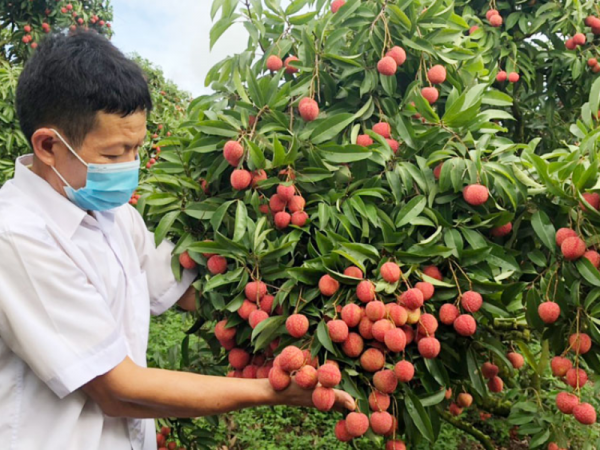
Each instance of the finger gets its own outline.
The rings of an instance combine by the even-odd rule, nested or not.
[[[336,397],[336,404],[337,404],[348,410],[352,411],[356,409],[356,404],[353,398],[347,393],[343,391],[335,389]]]

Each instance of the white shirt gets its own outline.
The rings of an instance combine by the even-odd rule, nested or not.
[[[98,405],[79,388],[94,378],[111,370],[128,356],[139,365],[145,367],[150,315],[159,315],[172,306],[184,293],[196,276],[196,271],[184,271],[181,282],[177,282],[171,270],[172,243],[164,240],[157,248],[138,211],[127,205],[91,216],[54,190],[47,182],[28,169],[32,161],[32,154],[17,159],[15,177],[0,188],[0,441],[6,450],[157,450],[154,419],[112,418],[104,415]]]

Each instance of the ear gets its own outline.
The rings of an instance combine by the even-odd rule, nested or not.
[[[49,128],[39,128],[33,133],[31,140],[33,151],[37,158],[49,166],[55,166],[56,147],[62,144],[54,132]]]

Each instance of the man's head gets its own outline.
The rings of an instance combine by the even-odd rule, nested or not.
[[[63,194],[63,184],[50,167],[55,167],[74,189],[78,189],[86,185],[86,168],[68,149],[52,129],[56,130],[86,163],[109,164],[133,161],[146,136],[146,113],[152,109],[152,101],[144,74],[137,64],[127,58],[104,37],[95,32],[80,32],[69,36],[59,34],[51,35],[43,41],[26,64],[20,77],[17,89],[17,112],[21,127],[35,154],[34,171],[45,179],[58,191]]]

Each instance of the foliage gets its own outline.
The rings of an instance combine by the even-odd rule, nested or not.
[[[356,301],[356,279],[342,274],[347,265],[358,266],[375,285],[378,297],[388,303],[419,280],[435,285],[435,296],[422,309],[437,316],[442,303],[458,303],[462,292],[473,289],[484,296],[483,308],[474,314],[478,332],[472,337],[460,337],[453,328],[441,325],[434,336],[442,343],[439,358],[424,360],[413,342],[402,356],[387,353],[388,368],[404,356],[417,366],[417,380],[400,385],[395,395],[401,436],[412,443],[437,441],[442,420],[451,420],[443,394],[445,387],[471,392],[479,409],[510,417],[531,440],[531,448],[576,438],[564,432],[574,428],[588,437],[596,435],[557,411],[553,403],[558,381],[548,373],[550,356],[564,354],[586,371],[600,373],[598,314],[599,272],[586,258],[568,262],[554,242],[557,228],[573,227],[590,250],[596,247],[600,214],[588,203],[582,208],[583,193],[598,190],[598,156],[600,81],[584,64],[598,49],[590,42],[573,51],[564,49],[565,37],[584,30],[588,41],[599,39],[582,23],[587,15],[599,12],[593,2],[556,2],[410,1],[349,0],[334,14],[325,0],[295,0],[284,9],[277,0],[250,0],[238,9],[235,1],[215,0],[211,15],[222,14],[211,31],[211,46],[234,21],[242,21],[250,34],[247,51],[227,57],[210,70],[206,80],[216,92],[192,101],[188,119],[175,136],[159,142],[164,160],[150,169],[137,206],[154,226],[157,243],[167,236],[178,239],[172,266],[179,275],[178,256],[186,250],[201,269],[195,286],[201,293],[201,310],[193,333],[198,332],[219,356],[225,354],[212,332],[216,320],[226,319],[237,331],[237,345],[258,353],[279,341],[275,354],[290,343],[309,349],[323,362],[327,358],[338,360],[343,370],[342,387],[359,399],[359,408],[366,413],[372,377],[330,340],[325,322],[338,317],[339,306]],[[276,229],[271,215],[261,212],[279,184],[292,184],[306,199],[307,225]],[[253,278],[265,281],[281,310],[253,329],[235,313],[244,300],[244,285]],[[265,170],[269,178],[241,192],[231,188],[232,168],[221,152],[227,139],[241,142],[245,151],[237,169]],[[430,105],[419,92],[429,84],[425,72],[436,63],[445,66],[448,78],[437,87],[441,98]],[[392,77],[378,73],[377,63],[394,44],[406,49],[407,60]],[[484,361],[496,362],[506,386],[501,394],[490,393],[479,369]],[[310,318],[310,332],[302,339],[291,338],[284,325],[285,317],[297,311]],[[578,331],[588,333],[596,345],[584,356],[574,355],[567,336]],[[479,207],[463,200],[463,187],[478,183],[487,187],[491,197]],[[562,312],[558,321],[546,327],[536,312],[541,301],[556,301]],[[379,267],[388,260],[399,263],[404,275],[394,285],[381,280]],[[298,117],[299,100],[308,96],[317,101],[321,112],[315,121]],[[266,60],[271,55],[299,57],[290,70],[265,71]],[[206,252],[227,257],[227,273],[212,275],[207,269]],[[332,298],[320,294],[317,283],[325,273],[339,281],[341,288]],[[397,154],[372,126],[381,121],[391,124],[392,137],[401,142]],[[517,372],[505,356],[512,349],[524,354],[526,366]],[[501,27],[491,27],[484,14],[493,5],[505,20]],[[500,69],[521,74],[517,83],[495,82]],[[444,275],[441,281],[423,274],[424,266],[437,265]],[[505,237],[493,237],[490,230],[511,222],[513,230]],[[494,448],[500,436],[477,435],[484,448]],[[375,142],[367,147],[356,144],[358,134],[367,135]],[[458,418],[475,437],[469,414]],[[587,387],[580,391],[582,401],[595,402]],[[431,170],[443,161],[438,181]],[[596,443],[588,440],[580,448],[593,448]],[[528,418],[519,420],[519,407]]]

